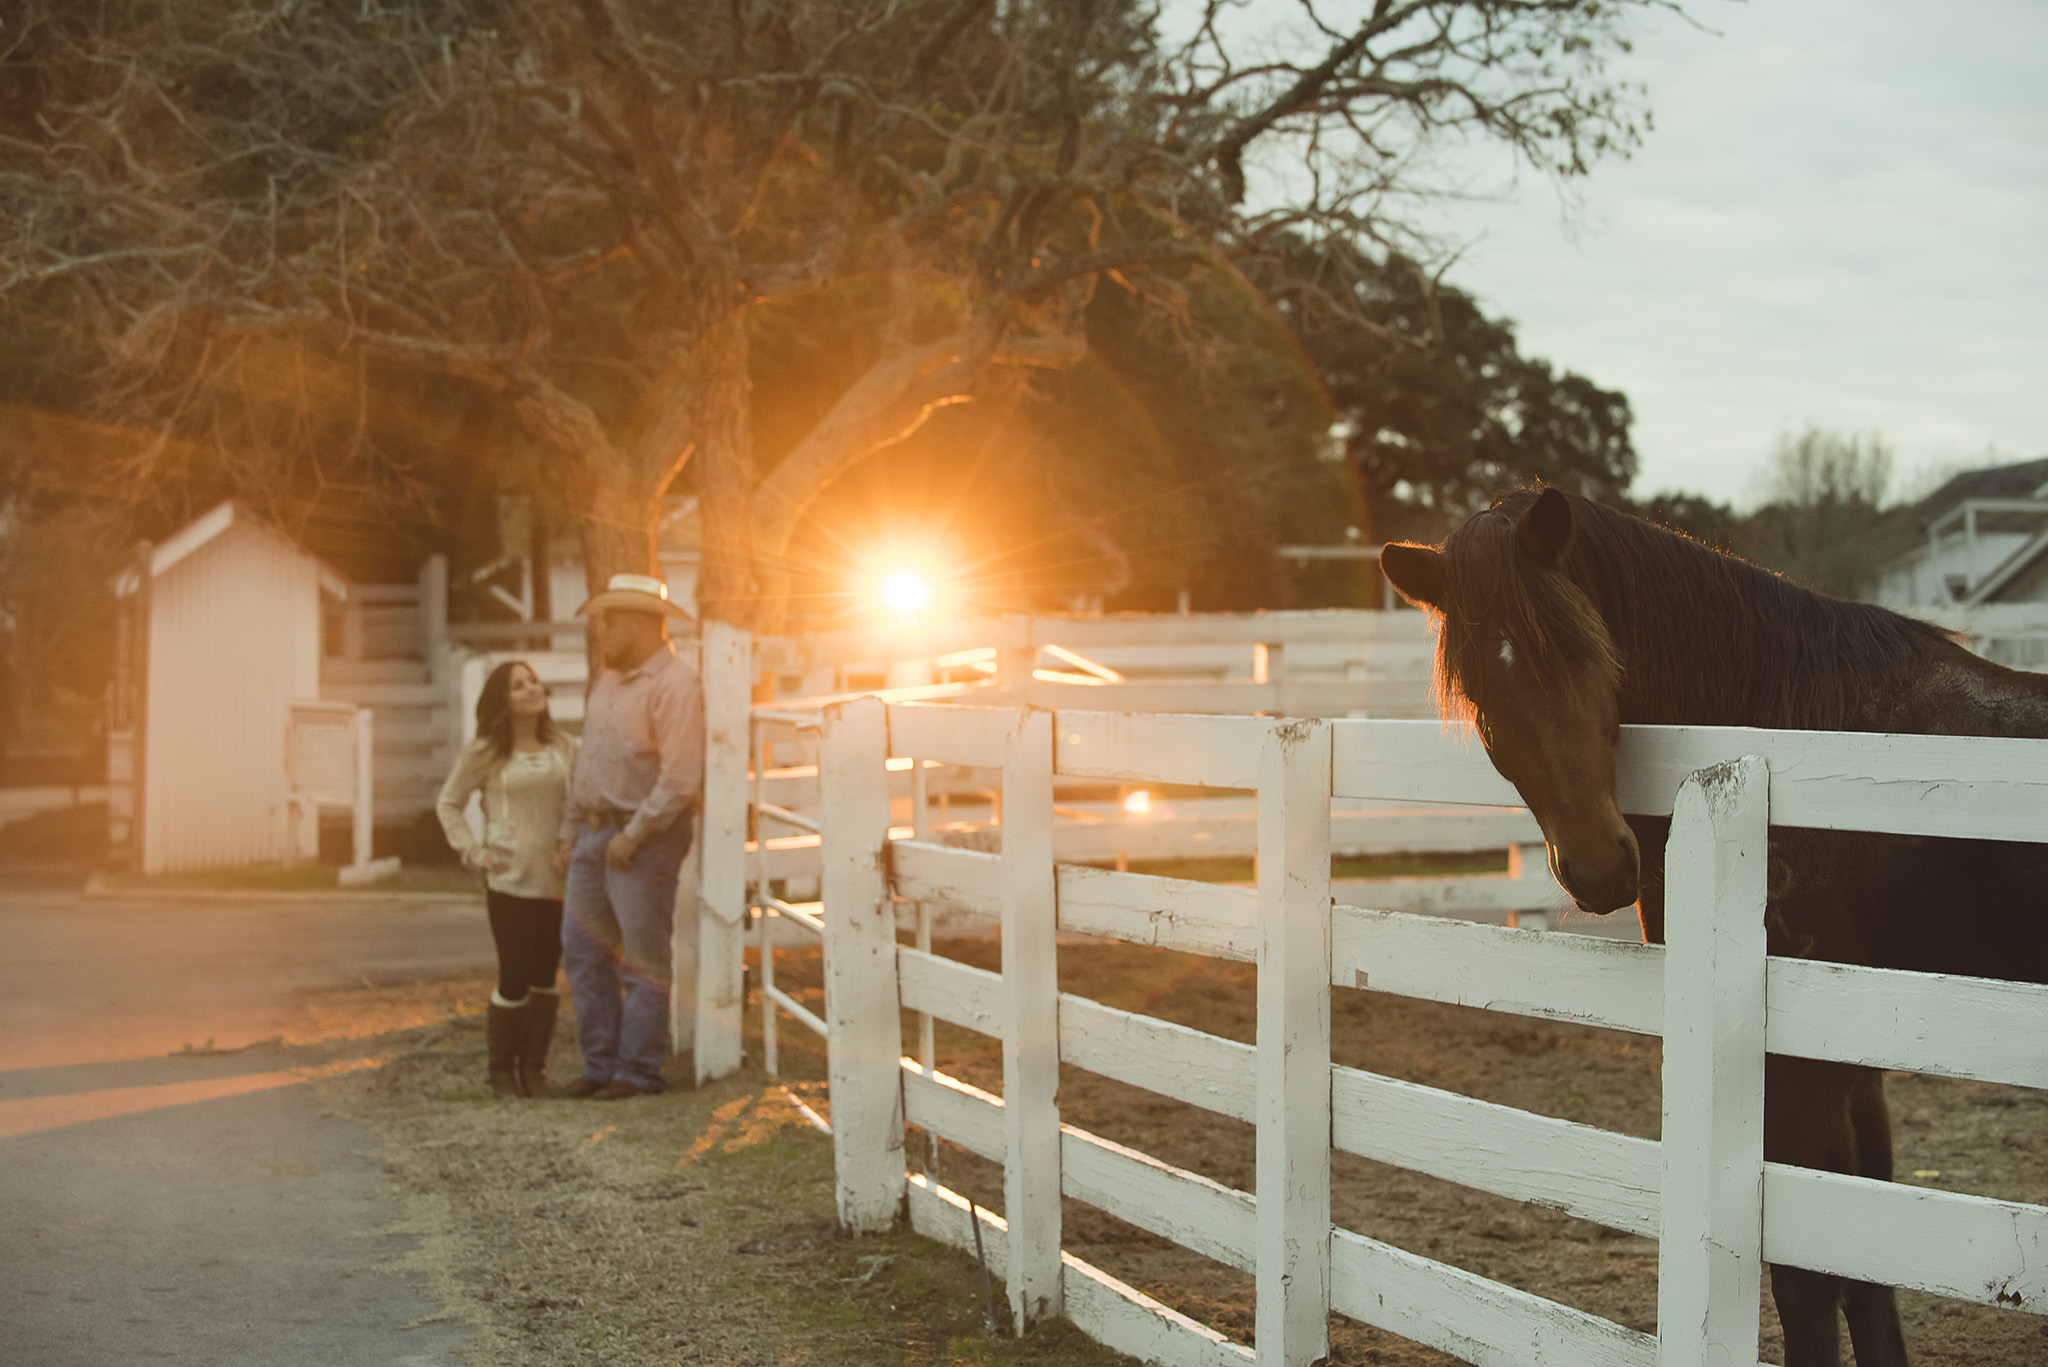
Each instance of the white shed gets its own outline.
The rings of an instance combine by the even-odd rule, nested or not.
[[[289,752],[295,703],[303,713],[320,694],[321,592],[346,597],[345,581],[282,533],[234,502],[223,503],[146,553],[120,581],[130,697],[140,704],[110,736],[110,781],[127,784],[126,802],[115,803],[116,839],[128,834],[133,865],[146,874],[285,863],[315,852],[305,847],[317,831],[309,808],[294,801]],[[122,831],[123,807],[138,817],[132,830]]]

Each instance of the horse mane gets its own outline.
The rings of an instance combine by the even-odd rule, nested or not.
[[[1471,715],[1478,650],[1494,648],[1500,630],[1553,694],[1585,676],[1582,665],[1620,684],[1623,721],[1757,726],[1790,729],[1857,729],[1858,717],[1951,639],[1943,630],[1873,605],[1838,600],[1671,531],[1569,494],[1574,533],[1555,571],[1515,551],[1516,522],[1542,491],[1527,488],[1506,495],[1459,527],[1444,543],[1445,591],[1436,688],[1446,716]]]

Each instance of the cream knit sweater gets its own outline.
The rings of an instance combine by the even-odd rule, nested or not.
[[[563,878],[553,870],[552,854],[577,750],[577,740],[559,732],[548,745],[536,752],[518,752],[501,762],[487,739],[479,738],[465,747],[440,793],[436,810],[449,842],[470,868],[483,869],[486,849],[508,852],[512,861],[506,871],[486,874],[487,887],[510,896],[559,900],[563,895]],[[466,817],[468,798],[481,789],[485,831],[479,842]]]

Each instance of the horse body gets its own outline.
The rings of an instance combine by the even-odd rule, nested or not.
[[[1497,768],[1515,784],[1544,830],[1557,880],[1587,912],[1604,913],[1636,902],[1646,941],[1663,942],[1665,819],[1623,815],[1614,798],[1613,751],[1624,723],[2048,738],[2048,678],[2012,671],[1967,653],[1937,629],[1870,605],[1840,602],[1593,503],[1549,490],[1512,494],[1456,530],[1441,549],[1389,546],[1382,566],[1402,593],[1441,614],[1439,691],[1448,713],[1468,709]],[[2048,982],[2048,846],[1773,827],[1767,916],[1770,953],[1876,966]],[[1892,1140],[1879,1072],[1775,1055],[1766,1060],[1766,1159],[1889,1180]],[[1845,1310],[1859,1367],[1903,1367],[1907,1358],[1891,1290],[1774,1265],[1772,1276],[1790,1367],[1832,1367],[1839,1362],[1837,1310]]]

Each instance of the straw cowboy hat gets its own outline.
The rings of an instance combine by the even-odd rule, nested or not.
[[[605,611],[627,611],[661,614],[691,622],[695,619],[687,610],[670,600],[666,582],[651,576],[628,573],[615,573],[609,577],[606,590],[592,597],[576,611],[579,617]]]

